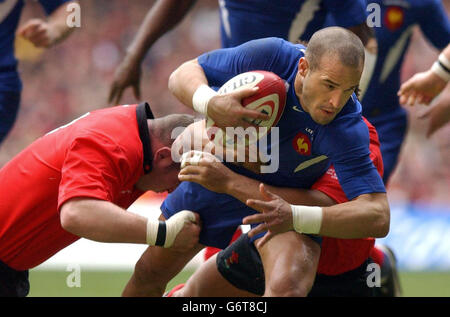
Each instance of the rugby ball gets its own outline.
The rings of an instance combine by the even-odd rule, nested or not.
[[[226,82],[218,91],[219,94],[226,94],[239,89],[247,88],[260,87],[255,95],[242,99],[242,106],[249,109],[257,110],[268,115],[270,118],[267,120],[253,120],[249,122],[258,127],[255,131],[255,135],[244,139],[231,135],[227,134],[216,126],[214,122],[211,118],[207,117],[206,125],[209,138],[219,145],[232,144],[243,142],[247,145],[254,143],[268,133],[272,127],[277,125],[284,110],[286,99],[287,88],[287,83],[276,74],[266,71],[256,70],[237,75]],[[251,135],[252,129],[247,129]]]

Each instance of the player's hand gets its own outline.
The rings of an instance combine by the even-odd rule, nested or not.
[[[177,178],[181,181],[188,181],[197,183],[210,190],[219,193],[227,193],[232,178],[235,173],[221,163],[219,159],[210,153],[194,151],[191,151],[186,154],[186,158],[183,162],[182,167]]]
[[[249,237],[252,237],[267,230],[267,232],[258,242],[258,247],[260,247],[270,240],[274,235],[292,230],[293,230],[293,219],[291,206],[284,200],[280,197],[272,193],[265,188],[264,184],[260,184],[260,191],[264,200],[260,200],[250,199],[245,203],[250,207],[260,212],[259,214],[248,216],[243,219],[243,224],[260,224],[248,232]]]
[[[210,99],[207,111],[209,117],[214,121],[217,126],[225,131],[227,127],[241,127],[245,128],[256,125],[252,123],[255,120],[269,120],[269,116],[258,111],[244,108],[241,103],[244,98],[251,96],[258,92],[258,87],[252,88],[245,88],[237,90],[227,94],[220,94]]]
[[[18,29],[17,35],[21,36],[33,43],[36,47],[47,48],[51,46],[55,43],[57,37],[49,23],[43,20],[39,19],[31,19]]]
[[[210,153],[218,157],[223,161],[230,160],[230,162],[238,165],[251,171],[256,174],[261,173],[261,166],[265,164],[261,160],[261,153],[259,153],[257,147],[248,146],[236,149],[225,145],[221,146],[215,143],[208,138],[208,133],[205,129],[205,121],[201,120],[189,125],[175,140],[172,146],[172,154],[174,158],[182,156],[183,153],[191,151],[201,151],[206,153]]]
[[[420,104],[424,104],[428,105],[444,88],[447,84],[441,78],[432,71],[428,69],[428,71],[415,74],[414,76],[402,84],[397,94],[400,98],[400,103],[411,106],[415,105],[416,103]]]
[[[138,101],[141,97],[140,86],[141,72],[141,68],[140,63],[135,60],[134,58],[127,55],[118,67],[115,72],[113,83],[111,85],[108,100],[108,104],[119,104],[122,97],[123,93],[126,88],[132,86],[134,96]]]
[[[194,212],[195,218],[195,222],[188,221],[184,223],[183,228],[179,232],[176,237],[171,247],[174,251],[184,251],[188,249],[191,249],[195,247],[199,240],[199,236],[201,228],[201,223],[200,218],[198,214]]]

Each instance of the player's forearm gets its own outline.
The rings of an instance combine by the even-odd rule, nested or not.
[[[330,206],[336,203],[331,198],[320,192],[315,190],[309,190],[297,188],[279,187],[265,185],[267,189],[279,196],[291,204],[311,206]],[[228,184],[227,194],[234,197],[244,203],[249,199],[262,199],[261,194],[259,189],[260,181],[235,173],[234,177]]]
[[[196,1],[197,0],[158,0],[148,12],[133,41],[127,50],[127,57],[136,59],[136,62],[140,64],[151,47],[159,38],[178,24],[185,16]]]
[[[170,75],[168,84],[168,88],[176,98],[188,107],[193,108],[193,96],[199,86],[208,84],[208,81],[206,77],[202,67],[198,63],[196,59],[189,61],[184,63],[180,66]]]
[[[78,1],[70,1],[72,2],[65,3],[57,8],[48,18],[48,22],[52,36],[52,43],[49,45],[54,45],[62,41],[71,34],[74,28],[69,26],[67,22],[68,13],[67,6],[73,3],[78,3]]]
[[[61,207],[61,223],[63,228],[67,231],[78,236],[92,240],[102,242],[133,243],[139,243],[146,244],[147,218],[141,216],[127,211],[109,202],[100,200],[85,198],[87,199],[74,199],[70,200]]]
[[[390,216],[389,205],[387,201],[386,194],[381,193],[362,195],[352,201],[323,208],[322,221],[320,235],[337,238],[350,239],[373,237],[378,238],[386,236],[389,230]]]

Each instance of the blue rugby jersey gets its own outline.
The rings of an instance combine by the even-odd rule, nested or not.
[[[379,3],[381,10],[381,19],[382,27],[374,27],[378,44],[378,51],[377,62],[366,93],[362,100],[363,108],[363,115],[369,119],[383,113],[387,115],[391,112],[397,110],[400,106],[397,92],[400,86],[400,79],[401,69],[407,48],[408,48],[414,26],[418,25],[426,37],[438,50],[442,50],[450,42],[450,21],[440,0],[409,0],[395,1],[394,5],[389,5],[393,1],[381,0],[367,0],[368,2]]]
[[[385,192],[383,183],[369,156],[369,138],[368,129],[361,116],[361,106],[354,94],[333,121],[327,125],[320,125],[314,122],[308,113],[304,112],[294,90],[294,82],[297,72],[299,59],[304,56],[304,46],[288,42],[278,38],[267,38],[248,42],[238,47],[213,51],[200,56],[198,60],[204,71],[210,86],[219,87],[237,74],[253,70],[264,70],[274,72],[289,84],[286,107],[278,124],[280,139],[273,144],[268,136],[268,147],[279,146],[279,169],[273,173],[257,174],[231,164],[227,165],[233,170],[271,185],[301,188],[309,188],[329,167],[333,163],[340,182],[349,200],[366,193]],[[208,196],[215,197],[214,204],[218,203],[217,195],[196,184],[184,182],[168,196],[162,206],[162,210],[172,210],[180,208],[192,207],[197,211],[203,207],[208,208]]]
[[[310,39],[313,33],[323,27],[328,12],[332,15],[339,26],[346,27],[359,25],[365,21],[367,14],[365,8],[365,0],[276,0],[219,0],[221,28],[222,47],[233,47],[255,39],[267,37],[278,37],[295,42],[299,39],[306,41]]]
[[[304,45],[295,45],[278,38],[267,38],[249,42],[236,48],[217,50],[200,56],[198,60],[204,71],[210,86],[218,87],[236,75],[251,70],[264,70],[273,72],[286,81],[289,85],[285,110],[278,124],[280,138],[278,146],[280,155],[279,170],[272,174],[253,175],[265,182],[275,185],[308,188],[324,173],[330,163],[334,164],[340,181],[347,196],[350,200],[364,192],[384,191],[380,178],[369,157],[368,143],[369,139],[367,127],[361,117],[361,106],[356,97],[352,96],[342,110],[329,125],[320,125],[314,122],[308,113],[304,112],[295,92],[294,83],[298,68],[298,60],[304,56]],[[359,177],[363,175],[368,178],[363,180]],[[301,137],[303,141],[298,142]]]
[[[425,36],[436,49],[441,50],[450,42],[450,21],[440,0],[364,0],[378,6],[379,12],[372,11],[370,21],[377,22],[377,18],[380,24],[374,28],[378,45],[378,53],[375,67],[364,95],[361,98],[363,114],[376,128],[380,139],[385,171],[383,179],[387,182],[397,163],[401,147],[407,128],[407,114],[405,109],[401,107],[397,93],[400,87],[401,68],[409,45],[414,26],[419,26]],[[335,25],[334,18],[328,14],[326,25]],[[378,17],[373,15],[379,13]]]
[[[368,3],[379,4],[380,12],[379,20],[382,25],[374,27],[378,44],[377,62],[366,92],[362,99],[363,115],[370,120],[370,118],[382,114],[389,115],[389,112],[396,111],[400,105],[397,94],[400,84],[401,67],[410,42],[414,26],[419,26],[428,41],[440,51],[450,43],[450,21],[440,0],[364,0]],[[336,25],[337,23],[332,16],[328,14],[326,25]]]
[[[369,135],[367,125],[362,121],[361,106],[354,94],[333,121],[327,125],[320,125],[314,122],[308,113],[304,112],[294,90],[294,82],[297,72],[299,59],[304,56],[304,46],[276,38],[266,38],[248,42],[235,48],[221,49],[201,55],[198,60],[204,71],[210,86],[218,88],[235,75],[252,70],[264,70],[274,72],[289,84],[285,109],[278,124],[280,138],[272,144],[270,135],[268,139],[268,146],[271,150],[277,145],[279,152],[279,167],[274,173],[256,174],[232,164],[226,164],[235,171],[274,186],[309,188],[325,173],[332,162],[346,196],[350,200],[364,193],[386,192],[383,182],[369,157]],[[161,207],[164,216],[168,218],[179,211],[186,209],[198,212],[202,220],[202,230],[200,234],[200,243],[220,248],[227,246],[237,226],[241,224],[243,217],[256,212],[231,196],[212,192],[195,183],[182,182],[175,191],[168,195]]]

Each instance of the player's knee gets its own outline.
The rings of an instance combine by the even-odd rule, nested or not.
[[[272,278],[266,286],[266,295],[274,297],[306,297],[312,287],[314,279],[307,274],[303,269],[297,268],[276,276]]]
[[[163,272],[161,272],[145,259],[140,258],[137,262],[135,266],[134,275],[135,283],[143,286],[147,285],[151,285],[154,287],[159,285],[163,290],[165,286],[163,279]]]
[[[297,280],[296,282],[292,280],[286,279],[287,280],[279,281],[276,283],[272,283],[266,286],[266,290],[265,295],[272,297],[306,297],[310,289],[310,287],[305,286],[301,281]]]

